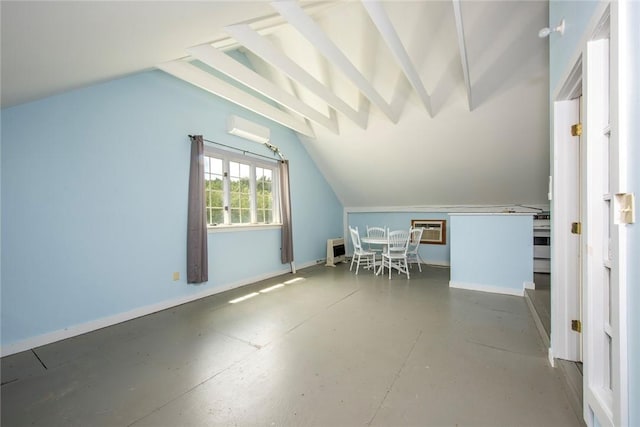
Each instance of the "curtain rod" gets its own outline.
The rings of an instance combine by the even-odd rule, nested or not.
[[[279,161],[279,160],[261,154],[231,146],[211,140],[205,139],[203,137],[203,141],[213,144],[219,145],[224,147],[242,152],[245,155],[249,154],[267,159],[273,161]],[[276,146],[268,143],[264,143],[273,153],[278,155],[282,161],[284,157]],[[196,136],[192,135],[188,135],[191,140]]]

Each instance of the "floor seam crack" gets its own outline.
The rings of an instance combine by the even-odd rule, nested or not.
[[[283,335],[284,336],[288,334],[304,324],[310,320],[316,317],[322,313],[323,312],[319,311],[318,312],[306,318],[285,332]],[[357,289],[352,292],[348,294],[336,301],[332,303],[325,307],[325,311],[329,309],[339,303],[345,300],[353,295],[358,292],[359,292],[359,289]]]
[[[198,383],[181,393],[171,398],[163,404],[157,407],[141,417],[127,424],[127,427],[131,427],[139,422],[157,412],[175,401],[185,395],[213,379],[231,369],[253,355],[255,353],[250,353],[239,359],[225,368],[217,372],[211,376],[204,379]]]
[[[390,393],[405,367],[409,358],[413,352],[423,332],[424,331],[420,330],[417,335],[412,345],[404,359],[403,362],[395,374],[393,380],[387,389],[384,395],[375,411],[373,415],[367,424],[369,426],[372,424]]]
[[[33,354],[37,359],[46,371],[47,370],[48,370],[47,366],[45,364],[38,355],[33,348],[31,351]]]
[[[217,329],[216,333],[233,340],[235,340],[253,347],[257,349],[262,349],[263,347],[267,345],[268,344],[263,345],[257,344],[247,340],[231,335],[225,333],[218,330]]]

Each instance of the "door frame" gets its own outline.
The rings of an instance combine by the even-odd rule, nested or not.
[[[605,247],[602,223],[603,216],[597,212],[595,200],[604,196],[593,196],[595,182],[589,174],[597,171],[596,163],[599,148],[589,140],[594,137],[596,123],[591,123],[591,137],[589,133],[589,111],[597,102],[596,98],[589,99],[589,87],[594,70],[589,68],[590,54],[609,55],[610,132],[611,154],[615,159],[609,172],[612,198],[627,188],[624,157],[626,140],[619,133],[619,99],[618,74],[624,71],[620,63],[625,59],[618,55],[619,44],[634,31],[623,18],[625,2],[602,2],[597,8],[573,56],[572,66],[560,81],[559,89],[552,95],[553,162],[552,167],[553,194],[552,201],[552,266],[551,307],[552,315],[549,357],[553,365],[554,358],[571,358],[580,347],[580,343],[566,332],[573,308],[571,302],[578,298],[566,284],[556,279],[568,275],[562,264],[568,244],[563,238],[562,228],[567,226],[567,218],[571,215],[569,204],[558,200],[568,190],[567,175],[573,172],[566,153],[562,152],[562,136],[558,136],[570,123],[575,116],[569,101],[582,92],[583,77],[585,84],[585,103],[587,112],[581,168],[585,177],[581,185],[584,235],[580,250],[583,278],[583,330],[584,352],[583,412],[586,425],[628,425],[628,400],[627,311],[626,292],[627,286],[625,245],[627,232],[624,225],[615,225],[611,228],[613,251],[610,263],[615,302],[611,309],[611,327],[616,339],[611,349],[611,390],[607,393],[601,393],[605,354],[602,345],[593,345],[598,339],[597,321],[602,320],[602,296],[597,284],[602,278],[598,277],[597,264],[603,262],[602,256],[594,256],[596,247]],[[601,38],[606,33],[610,40],[610,54],[597,51],[597,43],[590,43]],[[615,206],[608,213],[614,219],[617,213]]]

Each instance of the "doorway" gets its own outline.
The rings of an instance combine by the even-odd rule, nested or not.
[[[580,47],[579,58],[553,103],[553,166],[554,191],[552,205],[552,312],[550,361],[561,359],[584,362],[583,393],[583,418],[589,426],[598,425],[607,426],[624,425],[628,411],[627,394],[626,317],[626,279],[621,275],[626,261],[623,228],[619,223],[619,190],[625,186],[621,182],[624,147],[617,136],[617,62],[615,40],[615,24],[618,5],[612,2],[603,12],[588,41]],[[583,116],[583,133],[577,151],[578,164],[574,165],[573,160],[576,156],[566,131],[576,122]],[[582,222],[577,245],[566,232],[572,222]],[[578,213],[573,210],[577,203],[571,194],[575,175],[579,177],[577,196]],[[572,335],[571,324],[574,319],[581,320],[581,328]],[[572,259],[577,259],[579,267],[576,272],[572,270]],[[580,108],[579,95],[583,95],[583,109]],[[572,286],[573,281],[580,283],[579,287]],[[577,214],[578,220],[570,219]]]

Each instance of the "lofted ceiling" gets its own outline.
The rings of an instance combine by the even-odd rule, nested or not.
[[[539,29],[548,25],[547,1],[488,1],[481,0],[393,1],[155,2],[20,2],[2,1],[2,107],[10,106],[155,67],[296,131],[303,144],[346,207],[545,204],[549,166],[548,40],[536,37]]]

